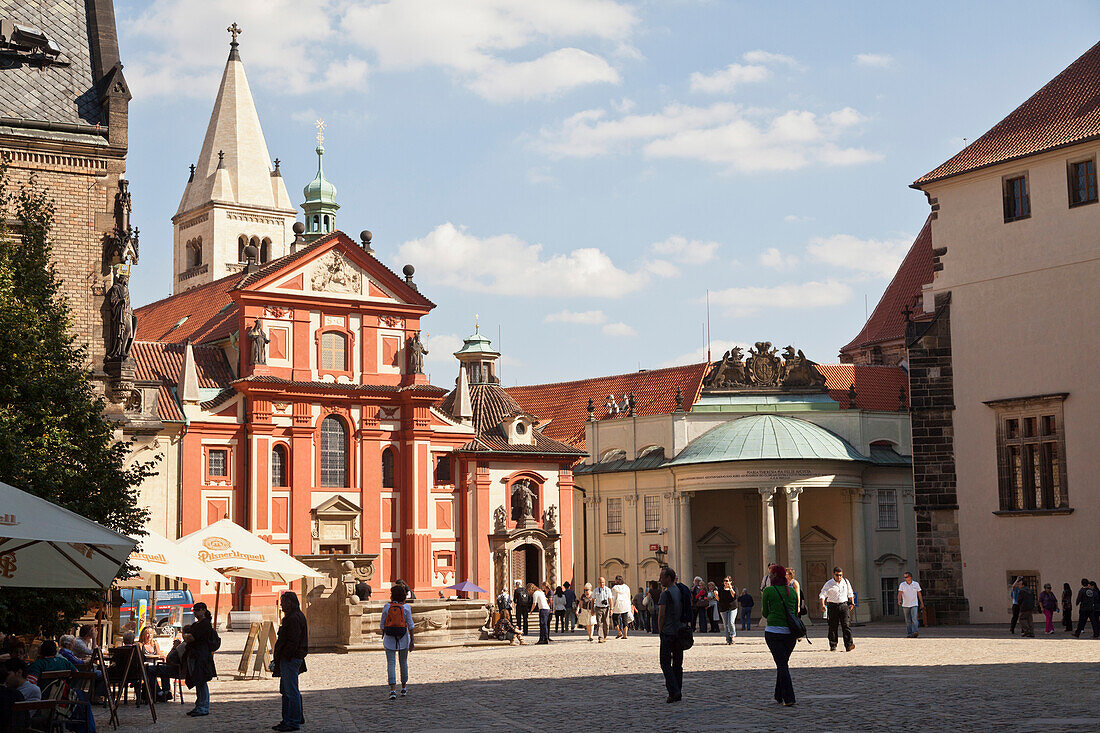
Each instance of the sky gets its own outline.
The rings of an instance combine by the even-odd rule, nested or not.
[[[420,290],[439,306],[424,320],[431,381],[447,387],[458,372],[453,354],[476,321],[503,353],[500,374],[505,385],[551,382],[699,362],[705,358],[708,291],[711,351],[763,341],[800,348],[815,362],[836,363],[838,349],[857,334],[929,213],[926,199],[908,185],[976,139],[1098,40],[1100,17],[1089,2],[996,2],[861,3],[579,0],[115,0],[121,52],[131,90],[128,171],[143,254],[131,285],[136,305],[170,294],[172,223],[191,164],[198,156],[228,50],[227,25],[239,23],[241,53],[268,144],[296,205],[316,169],[314,121],[325,120],[325,174],[338,187],[338,226],[353,237],[370,228],[377,256],[395,271],[412,263]]]

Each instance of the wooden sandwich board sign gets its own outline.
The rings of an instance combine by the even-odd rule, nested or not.
[[[269,621],[251,623],[235,679],[241,679],[255,678],[265,672],[271,661],[271,654],[275,645],[276,637],[273,623]],[[255,647],[255,660],[250,665],[252,653]]]

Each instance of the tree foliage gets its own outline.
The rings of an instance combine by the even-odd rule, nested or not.
[[[119,532],[131,535],[142,534],[148,511],[137,507],[138,487],[153,471],[151,462],[127,465],[131,444],[116,440],[115,427],[103,417],[104,402],[93,386],[84,348],[73,339],[70,314],[51,260],[50,232],[54,221],[54,206],[46,191],[37,189],[34,180],[16,192],[9,190],[7,166],[0,166],[0,481],[46,499]],[[10,633],[59,632],[87,611],[89,603],[102,596],[93,591],[53,590],[0,588],[0,628]]]

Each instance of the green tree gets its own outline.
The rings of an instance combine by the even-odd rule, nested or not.
[[[0,166],[0,481],[46,499],[119,532],[131,535],[142,534],[148,511],[137,506],[138,486],[154,471],[152,462],[126,465],[132,444],[116,440],[114,426],[103,417],[104,403],[91,382],[84,349],[75,342],[70,330],[71,318],[51,261],[50,233],[54,220],[54,206],[46,191],[37,188],[33,179],[16,193],[9,191],[7,166]],[[91,591],[0,588],[0,628],[10,633],[59,633],[103,594]]]

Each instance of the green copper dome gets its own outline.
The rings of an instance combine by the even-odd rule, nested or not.
[[[680,465],[728,461],[794,459],[864,461],[868,460],[841,437],[813,423],[796,418],[777,415],[753,415],[722,424],[708,431],[690,443],[669,465]]]
[[[318,168],[315,178],[303,188],[303,192],[306,200],[304,206],[311,203],[324,203],[339,208],[335,200],[337,189],[324,175],[322,161],[325,150],[320,144],[316,149],[318,160]]]
[[[467,354],[484,354],[488,355],[499,356],[499,353],[492,349],[491,340],[480,334],[478,329],[475,333],[467,337],[463,342],[463,346],[459,351],[455,352],[455,356]]]
[[[325,151],[323,145],[318,144],[316,151],[318,158],[318,168],[315,178],[304,187],[305,202],[301,206],[305,215],[305,238],[308,242],[336,230],[336,211],[340,208],[335,199],[337,191],[335,185],[325,178],[323,171],[323,156]]]

